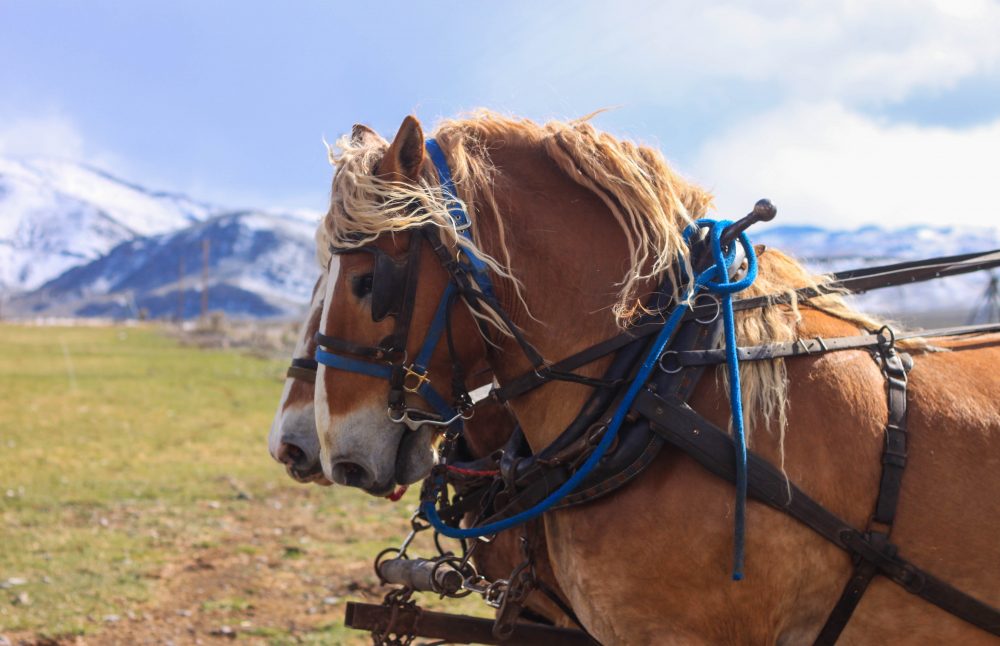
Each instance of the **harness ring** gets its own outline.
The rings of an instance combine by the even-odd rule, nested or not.
[[[658,358],[658,363],[660,370],[667,374],[675,374],[681,371],[683,367],[680,363],[678,356],[678,352],[674,350],[667,350]],[[668,364],[664,360],[669,357],[673,357],[673,362],[668,368]]]
[[[697,307],[699,299],[706,298],[715,305],[715,312],[709,319],[696,318],[695,321],[703,325],[707,325],[712,323],[718,319],[721,314],[722,308],[721,301],[715,294],[707,292],[702,292],[695,296],[692,302],[692,307]]]

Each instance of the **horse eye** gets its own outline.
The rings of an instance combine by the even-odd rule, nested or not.
[[[353,288],[353,292],[357,298],[361,299],[371,294],[373,286],[373,273],[368,273],[354,278],[352,288]]]

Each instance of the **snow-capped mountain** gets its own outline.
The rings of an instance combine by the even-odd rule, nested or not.
[[[832,230],[809,226],[776,226],[750,233],[754,241],[779,249],[806,263],[813,270],[824,273],[855,268],[941,256],[948,256],[1000,248],[1000,227],[914,226],[897,229],[886,229],[876,226],[868,226],[853,230]],[[977,306],[981,305],[990,281],[990,274],[985,271],[900,287],[878,290],[853,297],[855,305],[860,309],[915,324],[942,325],[965,322]]]
[[[226,210],[176,194],[151,190],[84,165],[49,159],[0,159],[0,292],[6,316],[87,316],[134,317],[142,311],[153,317],[197,316],[200,310],[203,243],[209,241],[209,309],[245,317],[283,317],[297,314],[309,298],[317,272],[313,237],[318,215]],[[1000,248],[1000,227],[916,226],[892,230],[871,226],[849,231],[816,227],[779,225],[750,231],[753,241],[783,250],[820,272]],[[959,322],[981,301],[989,283],[989,274],[980,273],[859,295],[855,301],[861,309],[911,322]]]
[[[19,292],[33,289],[71,268],[98,258],[120,243],[134,238],[174,231],[205,219],[221,209],[177,194],[149,190],[88,166],[63,160],[34,158],[26,159],[0,158],[0,292]]]
[[[208,243],[208,306],[210,311],[221,311],[236,317],[283,317],[296,314],[308,300],[319,270],[315,260],[315,220],[303,216],[242,211],[223,214],[176,232],[137,238],[121,243],[105,255],[87,264],[71,269],[32,292],[13,299],[11,306],[17,312],[36,316],[135,317],[141,312],[153,318],[176,317],[181,311],[185,318],[196,317],[200,313],[204,244]]]

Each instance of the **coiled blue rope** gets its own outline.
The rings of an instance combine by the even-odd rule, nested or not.
[[[738,240],[744,251],[748,265],[746,275],[738,281],[729,281],[730,267],[736,256],[735,244],[724,250],[720,237],[731,221],[702,219],[685,231],[685,239],[689,240],[698,229],[708,228],[710,245],[715,263],[696,277],[693,288],[670,314],[622,399],[601,439],[590,456],[567,481],[535,506],[502,520],[472,528],[451,527],[442,521],[433,500],[424,501],[420,508],[430,524],[440,533],[451,538],[476,538],[495,534],[537,518],[575,490],[597,465],[613,442],[636,396],[647,381],[660,356],[674,335],[689,307],[690,297],[702,289],[719,294],[724,323],[733,425],[737,448],[737,490],[733,578],[740,581],[743,575],[746,493],[746,467],[747,457],[739,379],[738,357],[731,295],[748,287],[757,276],[757,263],[753,247],[745,233],[741,233]],[[443,491],[445,484],[443,475],[438,475],[434,482],[437,493]]]

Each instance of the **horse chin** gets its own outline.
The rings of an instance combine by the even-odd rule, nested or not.
[[[436,459],[433,443],[435,435],[433,427],[423,426],[416,431],[403,431],[396,457],[395,472],[396,483],[403,485],[409,485],[424,479],[429,475]]]

